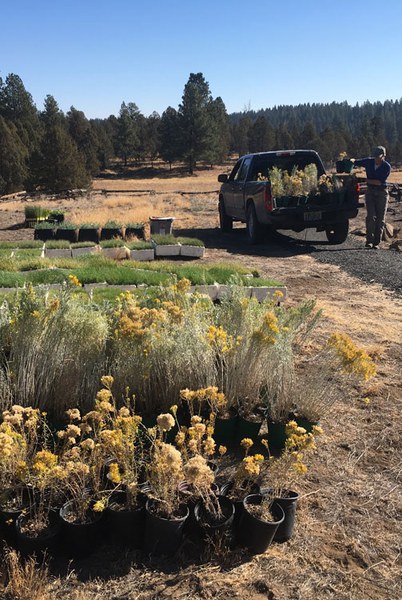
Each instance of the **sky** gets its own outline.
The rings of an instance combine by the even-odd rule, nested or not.
[[[61,110],[66,113],[72,105],[90,118],[105,118],[112,114],[118,116],[122,102],[134,102],[146,117],[155,111],[161,114],[169,106],[178,109],[189,74],[202,72],[214,98],[221,97],[229,113],[303,103],[347,102],[352,105],[368,101],[398,100],[402,98],[402,0],[375,1],[371,0],[222,0],[108,0],[0,0],[0,77],[4,80],[10,72],[19,75],[38,108],[42,110],[45,97],[50,94],[55,98]]]

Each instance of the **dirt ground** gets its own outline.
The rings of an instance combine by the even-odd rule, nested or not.
[[[337,266],[320,263],[308,255],[285,257],[265,256],[217,247],[208,249],[204,260],[242,263],[282,282],[288,287],[288,306],[311,297],[323,311],[323,317],[315,335],[317,343],[333,331],[344,331],[367,349],[376,362],[378,373],[375,379],[359,388],[348,388],[335,412],[322,421],[325,434],[311,463],[308,475],[299,488],[301,495],[295,534],[292,540],[284,544],[272,546],[265,554],[254,558],[244,553],[222,553],[218,560],[198,559],[193,563],[138,562],[136,555],[118,553],[105,555],[101,551],[87,563],[66,568],[69,576],[54,574],[49,578],[46,598],[135,600],[205,598],[246,598],[250,600],[325,599],[397,600],[402,597],[402,514],[400,457],[402,448],[400,420],[402,405],[401,391],[402,387],[402,299],[374,284],[369,285],[345,273]],[[149,172],[141,178],[118,177],[110,173],[107,178],[95,180],[91,195],[75,199],[40,200],[43,205],[66,209],[70,218],[79,222],[115,220],[133,221],[148,220],[149,216],[176,216],[175,229],[214,229],[217,225],[217,169],[203,171],[192,177],[184,175],[159,177]],[[8,197],[0,203],[0,239],[25,239],[33,236],[32,230],[19,228],[26,199]],[[401,217],[398,204],[391,219],[396,227]],[[364,213],[354,224],[356,229],[364,226]],[[393,181],[402,182],[402,173],[393,173]]]

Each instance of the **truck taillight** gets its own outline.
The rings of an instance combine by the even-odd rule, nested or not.
[[[359,202],[361,188],[360,183],[356,183],[354,187],[354,198],[356,202]]]
[[[267,184],[264,191],[264,204],[267,211],[272,211],[273,207],[273,202],[272,197],[271,188],[269,184]]]

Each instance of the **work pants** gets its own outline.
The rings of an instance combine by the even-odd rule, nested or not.
[[[366,242],[376,246],[380,244],[385,224],[385,218],[388,202],[388,192],[386,188],[372,186],[368,188],[365,198],[367,215],[366,216]]]

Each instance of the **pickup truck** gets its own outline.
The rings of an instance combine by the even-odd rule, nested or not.
[[[221,231],[227,232],[232,229],[234,220],[246,223],[247,232],[250,243],[255,244],[261,242],[272,229],[285,229],[299,232],[309,228],[314,228],[318,231],[325,231],[330,244],[340,244],[346,240],[349,229],[349,220],[357,216],[359,207],[364,206],[359,201],[360,185],[354,175],[332,176],[337,179],[336,191],[328,192],[317,189],[312,193],[302,196],[287,196],[275,197],[271,191],[270,172],[275,167],[291,175],[296,169],[302,171],[309,165],[315,165],[318,179],[326,173],[318,153],[312,150],[283,150],[244,155],[237,161],[230,175],[220,174],[217,180],[222,184],[219,193],[219,218]]]

